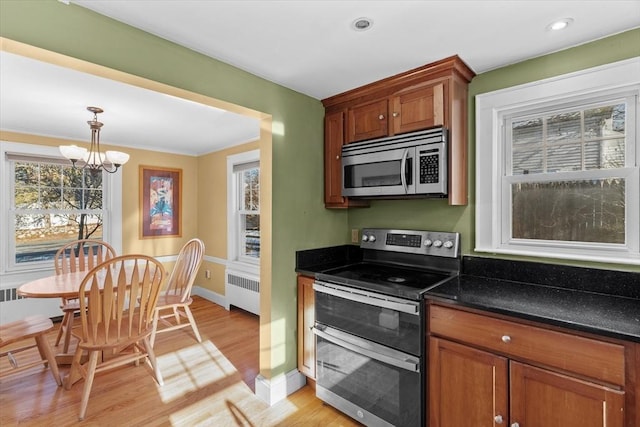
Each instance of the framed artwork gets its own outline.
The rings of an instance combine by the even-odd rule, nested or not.
[[[182,170],[141,165],[139,169],[139,185],[141,214],[141,238],[172,237],[181,237],[181,198]]]

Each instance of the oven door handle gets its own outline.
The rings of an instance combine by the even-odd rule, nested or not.
[[[311,328],[314,334],[324,339],[354,352],[387,364],[412,372],[420,372],[419,360],[413,356],[383,346],[340,331],[324,325],[317,325]]]
[[[343,290],[331,286],[327,283],[316,280],[313,285],[313,289],[318,292],[342,298],[353,301],[397,311],[413,315],[419,315],[419,303],[408,301],[397,301],[389,297],[377,294],[373,296],[363,291],[359,291],[355,289]]]

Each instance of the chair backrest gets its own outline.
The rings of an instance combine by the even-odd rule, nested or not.
[[[197,272],[201,264],[205,248],[204,243],[199,239],[195,238],[190,240],[181,248],[174,267],[169,277],[166,295],[172,295],[181,296],[181,302],[185,302],[190,297],[191,289],[195,280]]]
[[[56,274],[63,274],[78,271],[88,271],[107,260],[116,256],[116,253],[112,246],[105,242],[100,240],[88,239],[83,239],[70,242],[58,249],[54,258],[54,262]]]
[[[111,258],[91,270],[83,280],[80,286],[78,295],[82,328],[82,342],[98,346],[115,346],[133,338],[140,337],[151,333],[153,324],[153,313],[155,309],[165,273],[162,263],[146,255],[135,254]]]

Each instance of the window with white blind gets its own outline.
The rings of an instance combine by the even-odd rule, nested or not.
[[[636,59],[551,79],[477,96],[477,162],[476,251],[610,262],[640,264],[640,189],[638,127],[638,101],[640,93],[640,62]]]
[[[6,237],[2,239],[2,272],[28,271],[53,268],[52,260],[58,248],[68,241],[86,238],[111,241],[112,225],[109,192],[112,180],[104,177],[102,173],[94,174],[72,166],[66,159],[61,158],[55,147],[42,147],[33,145],[2,142],[2,181],[7,183],[1,189],[2,223],[3,230],[7,230]]]
[[[228,204],[228,223],[229,253],[230,261],[251,264],[258,264],[260,257],[260,177],[259,150],[251,151],[228,157],[228,193],[229,197]]]

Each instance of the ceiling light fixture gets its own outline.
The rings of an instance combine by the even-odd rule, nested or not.
[[[87,121],[91,130],[91,143],[89,151],[85,148],[74,145],[60,146],[59,149],[63,156],[71,161],[74,168],[76,167],[76,163],[81,160],[83,161],[82,169],[87,169],[93,174],[97,174],[101,169],[109,173],[115,173],[121,165],[125,164],[129,159],[129,154],[117,151],[107,151],[103,154],[100,150],[100,133],[103,123],[97,120],[97,114],[104,112],[101,108],[88,106],[86,109],[94,114],[93,120]]]
[[[353,21],[351,27],[356,31],[365,31],[371,28],[373,24],[373,22],[370,18],[362,17]]]
[[[564,18],[553,22],[547,26],[547,30],[557,31],[560,30],[567,28],[572,22],[573,24],[573,19],[571,18]]]

